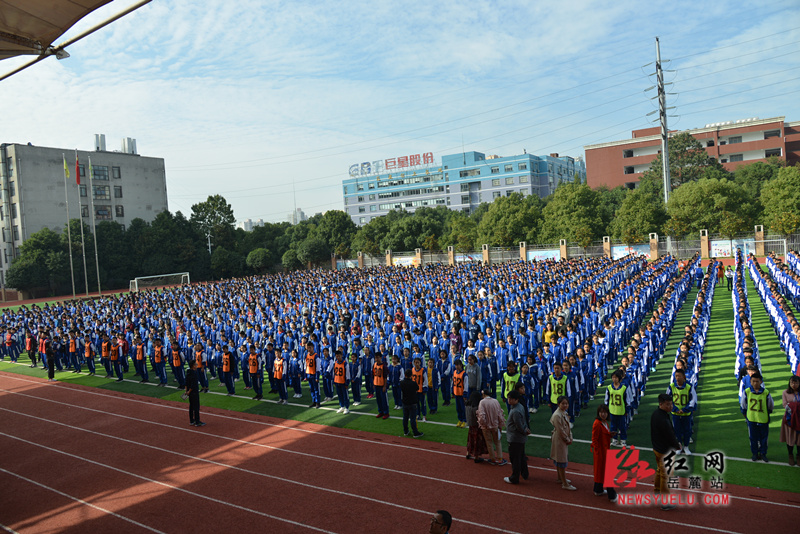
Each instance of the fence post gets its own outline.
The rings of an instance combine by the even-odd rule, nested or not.
[[[331,269],[334,271],[338,270],[337,269],[337,263],[336,256],[335,254],[331,254]]]
[[[454,247],[452,246],[448,246],[447,250],[448,260],[448,265],[455,265],[455,260]]]
[[[756,256],[765,256],[765,249],[764,236],[763,225],[755,225],[755,242]]]
[[[485,265],[489,265],[491,264],[489,247],[488,244],[483,244],[482,247],[482,260]]]
[[[604,236],[603,239],[603,252],[606,257],[610,259],[612,258],[611,244],[609,236]]]
[[[387,249],[385,252],[386,266],[392,266],[392,253],[391,249]]]
[[[520,258],[518,258],[522,261],[527,261],[527,243],[523,241],[519,243],[519,250]]]
[[[359,251],[357,254],[358,264],[358,268],[360,269],[364,269],[364,261],[363,252]]]
[[[422,254],[422,249],[420,248],[416,248],[415,251],[418,266],[422,266],[423,265]]]
[[[710,248],[709,244],[708,231],[704,229],[700,231],[701,251],[701,259],[710,259]]]
[[[565,239],[561,239],[559,243],[560,251],[560,255],[562,260],[568,259],[568,254],[567,243]]]
[[[649,233],[650,255],[650,261],[654,261],[658,259],[658,233]]]

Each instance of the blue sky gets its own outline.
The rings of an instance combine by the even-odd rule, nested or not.
[[[795,0],[766,2],[516,1],[363,2],[300,1],[158,0],[67,49],[72,57],[58,62],[53,57],[0,83],[0,101],[5,102],[0,141],[92,150],[94,133],[106,133],[108,149],[119,149],[121,137],[136,137],[140,154],[165,158],[170,211],[191,214],[191,205],[219,193],[232,204],[237,219],[284,220],[295,203],[308,214],[343,208],[341,184],[351,164],[431,151],[436,159],[465,149],[505,156],[523,153],[582,156],[584,145],[630,137],[631,130],[651,126],[655,92],[643,92],[653,84],[654,36],[659,36],[670,88],[671,129],[686,129],[729,120],[785,116],[787,121],[800,120],[800,4]],[[116,0],[77,24],[65,39],[132,4],[133,0]],[[12,69],[19,61],[0,62],[2,73]]]

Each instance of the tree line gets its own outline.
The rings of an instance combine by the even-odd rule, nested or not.
[[[481,205],[470,214],[442,207],[422,207],[411,213],[397,209],[358,228],[344,211],[331,210],[294,225],[287,222],[267,223],[248,232],[235,227],[234,210],[220,194],[194,205],[188,219],[180,212],[162,212],[150,223],[137,218],[126,228],[112,220],[98,223],[96,229],[101,284],[108,289],[126,288],[134,277],[189,271],[193,280],[235,277],[329,263],[332,256],[352,259],[358,251],[379,257],[385,250],[410,251],[418,248],[436,253],[452,246],[458,252],[478,251],[483,243],[495,247],[516,247],[521,240],[533,244],[557,244],[561,238],[585,247],[607,235],[619,243],[646,243],[650,232],[679,237],[698,234],[701,229],[727,237],[752,232],[754,224],[762,224],[772,232],[787,235],[800,231],[800,167],[787,167],[781,158],[744,165],[729,173],[687,132],[670,138],[670,173],[672,190],[668,204],[664,203],[661,155],[657,156],[636,189],[600,187],[594,190],[578,180],[560,184],[552,195],[542,198],[515,193]],[[67,233],[45,228],[26,239],[7,274],[6,286],[43,295],[68,294],[71,290]],[[97,287],[93,250],[95,237],[84,223],[87,270],[85,277],[79,236],[81,220],[70,220],[76,291],[85,292],[84,278],[92,290]]]

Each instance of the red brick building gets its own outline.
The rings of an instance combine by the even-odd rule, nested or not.
[[[800,162],[800,121],[786,123],[783,116],[767,119],[746,119],[721,123],[708,124],[702,128],[686,130],[704,146],[709,155],[717,159],[730,172],[740,165],[765,160],[772,156],[782,157],[790,166]],[[643,172],[649,169],[652,161],[661,151],[660,128],[633,130],[631,139],[585,146],[588,185],[593,188],[603,185],[613,188],[622,185],[633,188],[638,182]]]

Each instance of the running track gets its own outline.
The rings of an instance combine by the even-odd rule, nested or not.
[[[699,505],[665,513],[656,508],[616,506],[592,494],[591,466],[570,465],[569,475],[580,491],[566,493],[555,482],[555,471],[545,459],[530,458],[531,480],[514,487],[501,481],[511,470],[465,461],[463,448],[398,437],[372,434],[234,412],[200,408],[207,427],[189,427],[187,405],[2,373],[0,375],[0,529],[19,533],[88,532],[246,532],[427,532],[431,512],[442,507],[454,514],[454,532],[507,532],[564,531],[580,527],[605,525],[616,533],[653,531],[716,532],[793,532],[800,514],[800,497],[795,494],[728,485],[733,504],[725,508]]]

